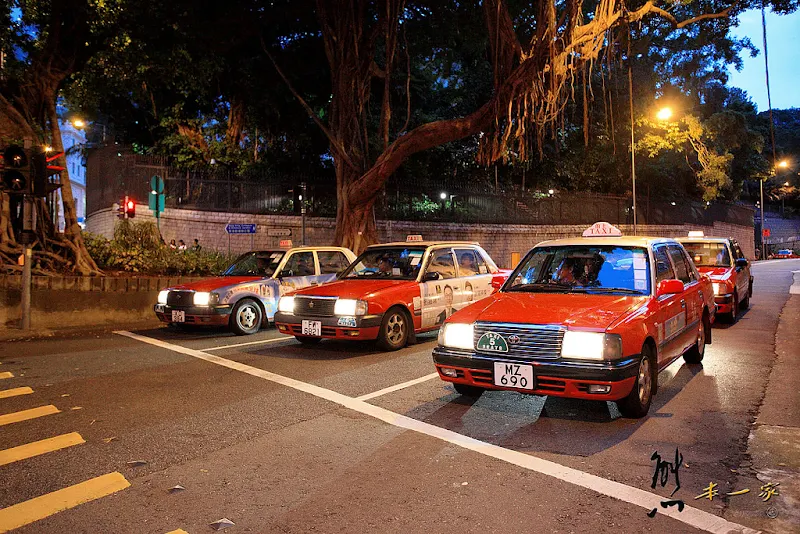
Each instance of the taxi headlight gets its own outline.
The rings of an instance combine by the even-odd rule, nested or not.
[[[609,360],[618,358],[622,356],[622,344],[621,337],[617,335],[594,332],[566,331],[563,339],[561,353],[562,358],[582,359],[591,360]]]
[[[210,305],[213,299],[212,295],[214,295],[213,293],[205,292],[194,292],[193,302],[195,306],[206,306]]]
[[[716,283],[712,283],[713,289],[715,295],[719,295],[720,289],[720,284],[715,282]]]
[[[473,340],[474,328],[474,324],[450,323],[446,323],[440,328],[438,343],[442,346],[453,348],[471,350],[475,349]]]
[[[334,315],[341,316],[356,316],[365,315],[367,312],[367,302],[362,300],[348,299],[339,299],[335,302],[334,309]]]
[[[728,294],[732,292],[731,286],[725,282],[714,282],[712,284],[715,295],[721,295]]]
[[[281,297],[278,303],[278,311],[284,313],[294,313],[294,296],[285,296]]]
[[[168,295],[169,291],[167,290],[163,290],[158,293],[157,303],[160,304],[166,304],[167,302]]]

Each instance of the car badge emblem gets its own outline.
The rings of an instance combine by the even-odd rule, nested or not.
[[[309,308],[312,308],[313,310],[314,306],[314,302],[312,301],[310,302],[309,303]]]
[[[487,332],[478,339],[476,346],[476,350],[483,352],[491,352],[508,353],[508,345],[505,339],[499,334],[492,332]]]
[[[520,342],[521,340],[519,336],[515,334],[508,337],[508,342],[511,344],[516,344]]]

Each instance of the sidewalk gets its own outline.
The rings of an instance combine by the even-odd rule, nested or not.
[[[0,326],[0,342],[21,341],[48,339],[62,339],[81,336],[109,333],[118,330],[131,330],[156,328],[163,324],[156,317],[152,319],[133,322],[97,324],[78,326],[46,328],[35,328],[25,331],[15,327]]]
[[[800,532],[800,293],[800,272],[794,274],[794,282],[790,297],[781,311],[776,337],[775,362],[770,374],[762,404],[754,422],[748,441],[747,453],[751,460],[739,467],[739,487],[750,487],[751,491],[759,492],[762,485],[776,482],[779,493],[765,502],[761,499],[754,500],[757,504],[744,508],[738,506],[729,508],[727,519],[741,522],[768,532]]]

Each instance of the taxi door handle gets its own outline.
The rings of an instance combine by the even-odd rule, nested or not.
[[[680,303],[681,303],[681,307],[684,308],[686,307],[686,302],[685,300],[681,300]]]

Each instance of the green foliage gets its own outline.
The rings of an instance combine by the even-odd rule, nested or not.
[[[211,275],[219,273],[232,263],[233,257],[220,252],[204,250],[196,251],[192,250],[182,251],[173,250],[164,244],[155,224],[151,222],[132,222],[125,220],[119,222],[115,228],[114,239],[110,240],[84,232],[84,240],[91,256],[102,270],[118,271],[156,275]]]

